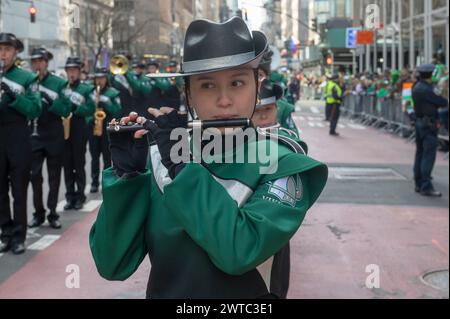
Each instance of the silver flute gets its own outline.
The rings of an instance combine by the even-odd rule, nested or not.
[[[206,129],[210,128],[233,127],[247,127],[252,126],[251,120],[247,118],[235,118],[237,119],[217,120],[195,120],[187,122],[187,129]],[[107,131],[111,133],[118,133],[135,132],[142,129],[149,130],[149,124],[155,121],[148,120],[143,124],[139,124],[131,122],[126,125],[121,125],[117,123],[113,123],[111,122],[107,128]]]

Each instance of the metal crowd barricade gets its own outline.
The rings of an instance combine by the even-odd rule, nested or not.
[[[359,96],[355,95],[348,95],[344,98],[343,109],[343,114],[353,118],[359,119],[361,124],[375,127],[406,138],[414,137],[414,129],[409,117],[403,110],[401,98],[396,97],[392,98],[387,97],[380,101],[381,104],[377,106],[378,99],[375,94],[369,94],[365,93]]]

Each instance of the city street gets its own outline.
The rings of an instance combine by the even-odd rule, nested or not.
[[[333,137],[328,134],[328,122],[323,121],[324,105],[322,101],[299,101],[294,118],[301,130],[301,138],[308,143],[310,156],[326,163],[329,167],[329,178],[325,190],[318,201],[308,213],[300,229],[291,241],[291,280],[288,298],[448,298],[449,238],[449,163],[444,153],[439,151],[433,173],[435,187],[444,194],[442,198],[426,198],[415,193],[412,171],[415,151],[415,145],[385,132],[342,118],[337,129],[340,137]],[[59,207],[63,229],[54,230],[45,225],[36,230],[29,230],[26,244],[28,248],[24,255],[15,256],[10,253],[0,254],[0,298],[144,298],[150,265],[147,258],[135,274],[124,282],[110,282],[103,279],[97,273],[89,248],[88,235],[101,203],[101,194],[90,195],[83,211],[61,211],[64,204],[64,183],[62,178]],[[421,278],[426,272],[447,270],[432,278],[436,288]],[[374,287],[366,284],[374,269],[379,269],[378,284]],[[79,287],[70,284],[75,269],[79,270]],[[29,219],[33,211],[30,186],[28,211]],[[90,162],[87,152],[87,177]]]

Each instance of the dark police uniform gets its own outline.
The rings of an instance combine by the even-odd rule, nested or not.
[[[342,88],[336,82],[338,78],[338,75],[334,75],[329,82],[326,87],[326,101],[327,105],[331,106],[330,112],[329,117],[330,115],[330,128],[329,135],[340,135],[336,131],[336,129],[340,115],[340,106],[342,102],[343,92]]]
[[[426,64],[419,67],[417,70],[420,74],[421,78],[414,86],[412,92],[412,96],[414,104],[415,113],[417,118],[415,125],[416,131],[416,151],[414,167],[414,175],[416,187],[416,191],[426,196],[442,196],[434,188],[431,181],[431,173],[435,162],[438,143],[438,108],[448,106],[448,100],[438,95],[434,92],[432,84],[424,80],[430,78],[434,69],[434,65]]]
[[[71,104],[68,98],[63,94],[63,90],[67,87],[67,81],[53,74],[47,73],[39,83],[39,89],[42,99],[42,112],[39,118],[31,122],[31,129],[33,132],[31,136],[32,152],[32,163],[31,180],[33,191],[33,201],[35,210],[34,217],[29,227],[39,227],[45,220],[45,215],[46,211],[43,202],[43,191],[42,186],[43,182],[42,169],[44,161],[46,159],[48,174],[49,190],[47,206],[50,211],[48,218],[51,227],[60,229],[59,216],[56,212],[63,160],[64,148],[64,132],[61,118],[69,116],[71,109]],[[43,48],[33,50],[31,59],[44,59],[48,61],[52,59],[52,54]]]
[[[109,144],[106,129],[107,125],[113,118],[117,118],[121,108],[119,93],[119,91],[111,87],[107,84],[100,92],[98,99],[96,91],[92,92],[91,97],[92,101],[98,101],[98,108],[105,112],[106,117],[103,121],[102,128],[102,136],[94,136],[95,116],[88,117],[89,143],[89,152],[90,150],[92,160],[91,165],[91,176],[92,178],[91,193],[98,192],[100,171],[100,155],[104,156],[103,157],[104,170],[105,169],[111,166],[111,157],[109,149]],[[107,77],[108,73],[106,69],[97,69],[93,78],[102,77]]]
[[[38,90],[37,75],[13,65],[6,71],[2,70],[1,84],[0,117],[0,218],[1,234],[0,253],[12,249],[13,253],[18,254],[25,252],[24,242],[26,238],[27,220],[27,192],[31,167],[31,154],[30,131],[28,125],[29,120],[38,117],[41,111],[41,98]],[[20,53],[23,49],[23,44],[11,33],[0,33],[0,44],[14,46]],[[11,219],[9,191],[10,184],[14,200],[13,207],[14,215]]]
[[[66,188],[66,199],[67,203],[64,209],[81,209],[86,199],[84,192],[86,183],[85,162],[86,145],[88,138],[88,132],[86,118],[93,115],[95,107],[90,95],[95,88],[79,81],[70,85],[70,88],[64,90],[64,94],[69,98],[71,102],[72,114],[70,128],[70,137],[65,141],[64,164],[64,172]],[[69,57],[66,63],[66,68],[71,67],[77,67],[81,68],[81,63],[79,58],[75,58]]]

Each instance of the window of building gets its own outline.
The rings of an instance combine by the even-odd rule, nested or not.
[[[414,15],[419,15],[424,13],[424,1],[422,0],[414,0]]]
[[[445,8],[446,6],[446,2],[449,0],[433,0],[432,2],[432,6],[433,10],[439,9],[441,8]]]

